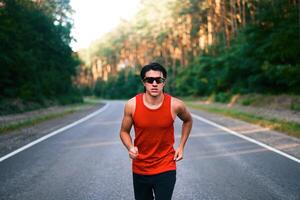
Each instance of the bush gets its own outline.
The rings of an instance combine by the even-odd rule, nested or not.
[[[214,98],[215,103],[216,102],[227,103],[230,101],[232,95],[228,93],[224,93],[223,92],[216,94]]]

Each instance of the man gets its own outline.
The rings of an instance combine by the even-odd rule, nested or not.
[[[120,138],[127,149],[132,162],[134,193],[136,200],[147,200],[154,199],[153,194],[156,200],[171,200],[176,180],[176,161],[183,159],[184,148],[192,126],[192,120],[191,116],[183,102],[176,98],[170,96],[163,91],[166,81],[167,73],[164,67],[157,63],[150,63],[141,69],[141,77],[144,87],[144,93],[138,94],[126,103],[120,133]],[[176,151],[173,146],[174,144],[174,121],[177,115],[183,122],[180,143]],[[135,134],[134,145],[130,135],[131,126],[134,125]]]

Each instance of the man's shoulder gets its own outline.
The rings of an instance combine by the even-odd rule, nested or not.
[[[183,105],[184,104],[183,101],[178,98],[171,96],[171,100],[174,105]]]
[[[131,114],[134,112],[136,103],[136,97],[134,97],[130,99],[126,102],[125,106],[125,110],[127,111]]]
[[[176,112],[177,112],[184,108],[185,106],[184,102],[178,98],[171,96],[171,103],[172,107],[175,111]]]
[[[131,106],[135,105],[136,99],[136,97],[133,97],[126,102],[126,106],[132,107]]]
[[[135,103],[136,99],[136,97],[132,97],[132,98],[128,100],[126,104],[129,105],[131,105]]]

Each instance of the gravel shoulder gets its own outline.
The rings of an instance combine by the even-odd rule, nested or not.
[[[253,114],[257,116],[261,116],[266,118],[269,119],[275,119],[287,121],[292,122],[300,123],[300,112],[298,111],[280,108],[270,108],[262,107],[244,106],[236,104],[234,105],[218,103],[210,103],[205,105],[205,106],[214,108],[227,109],[234,109],[239,111],[248,113]],[[199,102],[199,104],[204,104],[200,102]]]
[[[99,109],[105,105],[104,103],[99,103],[97,104],[89,105],[82,108],[70,114],[57,118],[45,121],[29,127],[23,128],[13,131],[2,133],[0,135],[0,157],[1,157],[29,143],[49,133],[67,125],[82,118],[95,111]],[[33,118],[37,116],[41,116],[46,115],[53,113],[63,112],[71,107],[67,106],[63,106],[61,107],[57,106],[55,107],[47,108],[20,114],[3,116],[0,117],[0,124],[10,123],[25,120],[23,119]]]
[[[192,112],[198,115],[216,123],[221,125],[247,137],[251,138],[268,145],[274,148],[282,151],[299,159],[300,159],[300,139],[275,131],[252,124],[236,119],[229,117],[200,110],[191,109]],[[252,108],[252,112],[257,114],[254,107]],[[288,116],[288,120],[292,119],[291,116]],[[287,114],[282,117],[287,118]],[[278,117],[282,118],[279,115]],[[272,111],[275,112],[277,111]]]

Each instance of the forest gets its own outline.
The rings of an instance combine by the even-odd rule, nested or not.
[[[72,9],[68,0],[0,0],[0,110],[19,111],[24,107],[32,109],[49,105],[74,103],[83,101],[83,96],[94,95],[104,98],[123,99],[132,97],[143,89],[139,76],[140,68],[150,62],[159,62],[168,69],[168,77],[166,91],[174,95],[182,97],[196,97],[209,96],[213,94],[226,100],[235,94],[300,94],[300,1],[294,0],[141,0],[139,10],[135,17],[130,20],[122,20],[116,28],[97,40],[88,48],[73,53],[69,43],[75,39],[70,35],[73,24],[72,17]]]
[[[31,109],[58,104],[67,104],[77,102],[82,102],[82,96],[74,82],[80,63],[78,56],[74,53],[69,45],[72,39],[70,35],[73,20],[69,17],[72,11],[68,0],[49,0],[45,1],[39,0],[34,1],[26,0],[0,0],[0,65],[1,69],[0,78],[0,111],[14,112],[21,111],[26,108]]]
[[[79,52],[80,57],[85,61],[76,80],[81,84],[81,91],[85,94],[94,94],[106,98],[129,98],[138,92],[142,92],[142,85],[139,78],[139,72],[142,66],[150,62],[159,62],[167,68],[169,75],[166,89],[171,94],[179,96],[208,96],[214,93],[226,99],[235,94],[249,94],[253,93],[268,94],[300,94],[300,88],[300,3],[296,0],[157,0],[147,1],[143,0],[141,4],[140,10],[134,19],[129,21],[123,20],[116,29],[102,37],[87,49]]]

